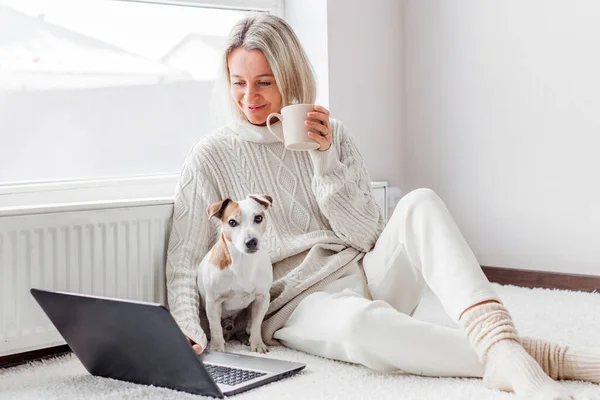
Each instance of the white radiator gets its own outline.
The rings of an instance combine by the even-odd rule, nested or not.
[[[166,304],[165,277],[164,268],[170,220],[172,213],[172,200],[165,199],[142,201],[129,201],[40,208],[4,210],[0,211],[0,356],[8,355],[63,344],[64,342],[29,292],[31,287],[138,300],[152,301]]]
[[[173,198],[157,198],[146,200],[123,200],[42,207],[34,206],[0,208],[0,357],[42,348],[60,345],[65,343],[28,291],[32,287],[162,303],[166,304],[165,264],[167,244],[173,206]],[[387,210],[387,183],[372,182],[375,198],[385,214]]]

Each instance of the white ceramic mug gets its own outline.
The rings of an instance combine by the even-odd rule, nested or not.
[[[309,129],[304,123],[308,119],[307,114],[314,111],[314,105],[310,104],[294,104],[282,108],[281,113],[271,113],[267,119],[267,128],[277,139],[284,143],[287,149],[299,151],[318,149],[321,145],[308,136]],[[275,131],[271,128],[270,120],[275,117],[282,121],[283,133]]]

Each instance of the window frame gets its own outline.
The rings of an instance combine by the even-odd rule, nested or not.
[[[229,9],[248,11],[255,11],[270,12],[275,15],[280,17],[284,16],[284,0],[110,0],[113,1],[120,1],[142,3],[159,4],[190,7]]]
[[[180,174],[167,173],[139,176],[105,177],[86,179],[53,181],[15,182],[0,182],[0,216],[5,212],[17,209],[27,209],[62,204],[77,203],[125,201],[142,198],[165,198],[173,195]],[[228,9],[247,11],[267,12],[283,18],[285,0],[107,0],[111,1],[122,1],[192,7]],[[115,199],[115,192],[120,193],[120,197]]]

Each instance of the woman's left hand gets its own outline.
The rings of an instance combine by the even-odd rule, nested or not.
[[[330,126],[330,119],[329,121],[330,114],[328,110],[321,106],[315,104],[314,111],[307,114],[307,119],[304,124],[310,129],[308,136],[321,145],[317,150],[320,151],[327,151],[331,147],[332,141],[332,136]]]

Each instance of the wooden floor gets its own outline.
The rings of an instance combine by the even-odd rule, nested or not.
[[[54,347],[43,349],[22,353],[6,356],[0,357],[0,368],[4,368],[11,367],[29,362],[29,361],[45,359],[60,356],[69,353],[71,351],[68,345],[63,345]]]
[[[524,287],[557,289],[588,292],[596,292],[600,293],[600,276],[583,275],[537,271],[481,266],[484,272],[490,281],[505,285],[512,285]]]

